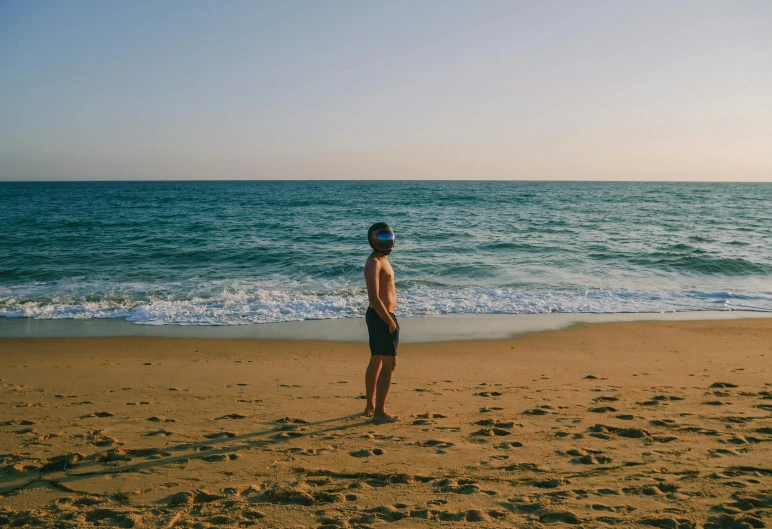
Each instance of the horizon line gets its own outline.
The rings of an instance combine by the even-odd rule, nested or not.
[[[748,180],[620,180],[600,179],[596,180],[578,179],[425,179],[323,179],[301,178],[275,179],[252,178],[212,179],[194,179],[171,178],[167,179],[64,179],[4,180],[0,179],[0,184],[39,183],[154,183],[177,182],[500,182],[561,183],[641,183],[664,184],[680,184],[684,183],[697,184],[772,184],[772,180],[766,181]]]

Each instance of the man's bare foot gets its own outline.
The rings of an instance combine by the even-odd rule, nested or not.
[[[373,417],[374,413],[374,409],[366,408],[364,412],[363,411],[363,416],[368,417]]]
[[[386,414],[373,414],[373,423],[378,424],[392,423],[397,422],[402,420],[402,418],[398,416],[385,413]]]

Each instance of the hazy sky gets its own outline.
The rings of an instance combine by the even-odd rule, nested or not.
[[[415,0],[400,1],[342,0],[210,1],[54,1],[0,0],[0,180],[62,179],[287,178],[382,179],[596,179],[772,181],[772,0],[561,1]]]

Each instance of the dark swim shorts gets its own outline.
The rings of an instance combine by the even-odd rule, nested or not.
[[[397,325],[397,329],[392,333],[389,330],[388,324],[384,322],[378,314],[372,307],[368,307],[365,317],[369,335],[369,342],[371,355],[396,356],[399,342],[399,324],[393,313],[389,313]]]

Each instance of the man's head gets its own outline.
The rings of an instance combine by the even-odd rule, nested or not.
[[[370,245],[376,252],[387,255],[391,252],[395,244],[395,236],[393,231],[389,225],[383,222],[378,222],[371,226],[368,231],[368,241]]]

